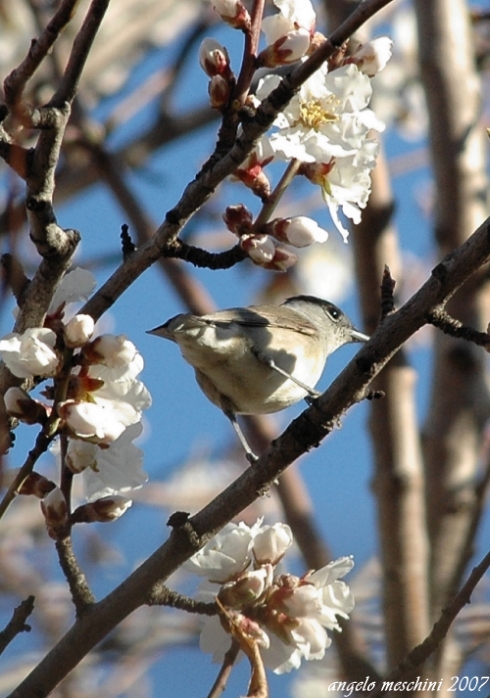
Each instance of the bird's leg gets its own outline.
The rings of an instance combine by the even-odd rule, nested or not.
[[[254,352],[258,359],[272,369],[295,383],[307,392],[307,397],[304,398],[309,404],[320,397],[321,393],[311,388],[295,377],[277,365],[273,359],[264,354]]]
[[[229,409],[223,411],[230,421],[236,433],[241,444],[245,451],[246,457],[248,461],[251,465],[255,463],[258,459],[258,456],[254,453],[249,444],[237,420],[235,413]]]

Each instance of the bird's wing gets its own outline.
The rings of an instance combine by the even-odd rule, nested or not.
[[[220,311],[202,316],[198,319],[208,324],[224,324],[233,323],[245,327],[274,327],[289,330],[307,335],[313,335],[318,334],[315,326],[302,315],[284,306],[250,306],[245,308],[236,308]]]

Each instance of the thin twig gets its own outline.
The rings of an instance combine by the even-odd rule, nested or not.
[[[31,595],[20,604],[14,611],[11,619],[3,631],[0,632],[0,655],[17,635],[22,632],[30,632],[31,627],[25,623],[27,619],[34,609],[34,596]]]
[[[147,604],[150,606],[167,606],[185,611],[191,613],[212,616],[218,614],[218,608],[215,602],[200,602],[171,590],[162,584],[157,584],[152,588],[147,596]]]
[[[472,593],[476,586],[490,566],[490,551],[478,565],[474,567],[466,582],[448,607],[443,610],[440,617],[435,623],[429,636],[420,644],[412,650],[406,658],[379,683],[375,689],[368,694],[368,698],[377,698],[392,690],[389,686],[398,681],[422,664],[434,653],[446,636],[452,623],[465,605],[470,603]]]
[[[26,57],[22,62],[19,67],[12,71],[4,82],[4,88],[6,103],[15,110],[27,83],[51,49],[61,32],[72,18],[77,4],[80,0],[64,0],[53,17],[46,26],[39,38],[32,41],[30,49]]]
[[[490,346],[490,335],[485,332],[481,332],[465,325],[460,321],[454,318],[443,308],[440,307],[430,311],[427,316],[428,322],[445,333],[455,338],[460,338],[486,348]]]
[[[233,638],[230,647],[225,654],[222,665],[215,681],[207,697],[208,698],[218,698],[225,691],[228,680],[240,649],[239,643]]]

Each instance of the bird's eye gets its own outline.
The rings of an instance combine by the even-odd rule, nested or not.
[[[339,320],[341,316],[341,312],[337,307],[333,306],[329,308],[328,313],[334,321],[335,320]]]

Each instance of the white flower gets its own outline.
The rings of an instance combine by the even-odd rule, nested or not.
[[[270,44],[261,52],[257,58],[257,65],[263,67],[275,67],[281,65],[287,65],[296,62],[305,55],[309,48],[311,40],[309,32],[305,29],[300,28],[289,31],[283,35],[279,36],[274,42]]]
[[[37,327],[28,329],[23,334],[9,333],[0,341],[0,356],[14,376],[21,378],[29,378],[35,376],[49,376],[55,373],[59,363],[59,359],[54,349],[56,341],[56,334],[50,329]]]
[[[185,567],[210,580],[200,585],[200,599],[209,601],[215,596],[233,617],[244,633],[260,639],[261,653],[265,664],[278,674],[299,667],[302,660],[321,659],[331,642],[326,630],[341,630],[336,616],[346,617],[355,605],[349,587],[340,580],[353,566],[352,558],[341,558],[319,570],[299,578],[288,573],[274,577],[274,568],[292,543],[291,531],[287,525],[262,526],[259,520],[252,528],[244,525],[228,525],[198,553],[189,562]],[[200,643],[202,651],[213,652],[213,661],[221,661],[231,642],[217,617],[205,618]],[[252,563],[252,553],[254,558],[254,570],[246,570]],[[212,589],[218,584],[222,584],[217,594]]]
[[[322,194],[328,206],[330,214],[337,228],[341,233],[346,243],[348,232],[342,224],[338,215],[338,209],[341,208],[344,215],[351,219],[355,224],[359,224],[361,219],[361,209],[365,208],[371,191],[371,184],[370,171],[375,166],[376,158],[379,149],[379,145],[373,141],[367,140],[359,150],[352,156],[336,160],[328,175],[325,179],[322,186]]]
[[[65,420],[74,437],[107,445],[119,438],[128,426],[138,423],[141,419],[143,410],[151,406],[151,396],[143,383],[135,378],[143,368],[143,360],[133,343],[123,336],[104,335],[83,347],[81,354],[84,365],[89,361],[89,367],[83,366],[79,378],[80,390],[57,407],[60,417]],[[106,362],[104,364],[90,365],[91,360]]]
[[[101,451],[100,447],[96,444],[78,439],[69,438],[66,453],[66,464],[73,473],[81,473],[87,468],[97,469],[97,461]],[[110,445],[114,446],[117,441]]]
[[[124,422],[133,423],[130,409],[122,420],[121,409],[116,414],[114,404],[108,401],[103,404],[81,401],[68,400],[58,404],[58,414],[67,424],[74,436],[84,439],[96,439],[100,443],[109,444],[120,436],[127,426]]]
[[[96,451],[91,453],[93,460],[93,465],[83,471],[82,478],[84,484],[85,496],[88,501],[93,501],[102,497],[127,493],[135,489],[139,489],[147,480],[148,476],[143,470],[143,451],[132,443],[141,433],[143,428],[140,422],[126,428],[119,438],[108,447],[103,449],[96,446]],[[93,444],[83,444],[88,447]]]
[[[90,295],[96,286],[96,281],[94,276],[90,271],[80,268],[75,268],[64,276],[54,295],[49,307],[48,314],[53,313],[63,304],[87,300]]]
[[[197,553],[184,564],[185,568],[214,582],[223,583],[232,579],[242,572],[250,565],[252,558],[252,547],[254,535],[262,520],[260,520],[251,528],[242,522],[237,525],[232,523],[228,524]]]
[[[316,71],[301,87],[284,111],[276,118],[274,125],[278,130],[270,136],[271,145],[277,156],[287,160],[293,157],[303,162],[327,162],[334,157],[344,157],[355,153],[365,140],[369,129],[374,128],[381,131],[383,126],[376,118],[371,110],[367,109],[372,93],[371,81],[353,65],[348,65],[329,73],[324,65]],[[257,95],[261,99],[268,95],[278,84],[281,79],[277,76],[271,75],[265,77],[259,84]]]
[[[89,356],[93,363],[99,363],[111,368],[125,368],[134,361],[138,352],[134,344],[123,334],[119,335],[106,334],[98,337],[91,343],[90,350],[84,351],[84,356]]]
[[[91,316],[83,314],[78,314],[73,317],[66,325],[64,329],[65,339],[66,345],[71,348],[81,347],[89,340],[93,333],[95,324],[93,319]]]
[[[352,62],[356,64],[361,71],[370,77],[372,77],[385,68],[392,54],[393,41],[388,37],[379,37],[373,40],[360,45],[352,55],[346,62]]]
[[[269,563],[276,565],[293,543],[292,531],[287,524],[277,523],[271,526],[262,526],[254,538],[253,547],[253,551],[256,562],[260,564]]]
[[[367,107],[372,95],[371,80],[354,65],[349,64],[328,73],[325,65],[316,71],[301,87],[282,114],[277,117],[274,123],[276,130],[270,137],[270,144],[277,157],[287,160],[294,158],[304,163],[302,172],[316,183],[320,184],[334,222],[345,239],[347,234],[338,217],[338,209],[356,222],[360,216],[360,209],[365,207],[370,191],[370,170],[374,167],[378,145],[368,138],[370,129],[383,130],[384,126]],[[262,99],[278,84],[280,77],[267,75],[259,84],[257,95]],[[319,168],[323,168],[321,177],[315,177]]]
[[[272,44],[278,39],[295,29],[303,29],[308,31],[311,36],[313,34],[316,22],[316,15],[310,0],[274,0],[274,4],[280,10],[279,14],[272,15],[263,19],[261,28],[265,35],[268,44]]]

